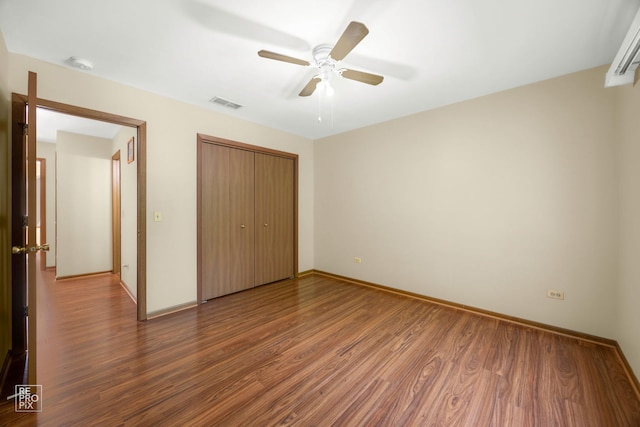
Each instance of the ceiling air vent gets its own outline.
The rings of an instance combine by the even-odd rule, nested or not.
[[[234,103],[226,99],[216,96],[213,97],[213,98],[209,100],[209,102],[230,108],[236,110],[244,106],[241,105],[236,103]]]

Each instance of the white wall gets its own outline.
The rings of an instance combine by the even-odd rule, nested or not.
[[[620,221],[620,242],[619,287],[617,291],[617,324],[615,337],[618,341],[627,359],[634,370],[636,377],[640,377],[640,215],[640,84],[635,87],[627,86],[618,88],[618,121],[617,126],[619,142],[620,180],[620,196],[621,200]]]
[[[197,244],[196,221],[196,134],[201,133],[298,154],[299,158],[299,271],[312,270],[314,261],[313,225],[314,219],[313,198],[313,144],[310,140],[245,121],[217,112],[214,106],[198,107],[99,78],[91,74],[54,65],[16,54],[9,54],[9,90],[20,93],[27,93],[27,74],[29,70],[38,72],[38,97],[147,121],[147,308],[149,313],[196,301],[196,256]],[[163,213],[163,221],[156,224],[151,216],[155,210]]]
[[[50,249],[46,256],[46,267],[55,267],[56,263],[56,221],[55,223],[56,212],[56,144],[39,141],[37,143],[37,157],[46,159],[46,228],[47,238],[45,243],[49,243]]]
[[[315,147],[316,269],[497,312],[606,337],[614,335],[614,318],[617,251],[618,204],[614,126],[614,93],[603,89],[604,69],[596,69],[476,99],[317,141]],[[546,298],[547,288],[566,292],[564,302]],[[354,256],[363,258],[361,265],[353,262]]]
[[[112,140],[58,131],[56,143],[57,167],[56,193],[57,197],[57,250],[56,273],[58,278],[108,271],[112,271],[111,152]]]
[[[122,127],[121,131],[117,134],[113,141],[112,148],[112,154],[120,150],[121,182],[121,280],[134,298],[137,298],[137,181],[137,152],[134,152],[134,161],[128,164],[127,155],[127,143],[133,136],[134,140],[134,146],[137,141],[137,132],[136,128]]]

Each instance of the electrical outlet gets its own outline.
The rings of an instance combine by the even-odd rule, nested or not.
[[[362,263],[362,259],[359,257],[355,257],[354,259],[354,263],[358,263],[358,264]]]
[[[555,299],[564,300],[564,292],[560,291],[551,290],[547,290],[547,297],[550,298]]]

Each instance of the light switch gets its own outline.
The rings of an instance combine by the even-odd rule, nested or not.
[[[154,221],[157,222],[161,222],[162,220],[162,213],[158,211],[155,211],[154,214]]]

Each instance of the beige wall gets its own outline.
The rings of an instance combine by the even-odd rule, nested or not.
[[[0,33],[0,364],[2,364],[11,345],[11,255],[9,249],[11,245],[11,232],[9,220],[10,214],[10,170],[9,131],[10,105],[10,91],[8,85],[8,66],[9,56],[1,31]]]
[[[137,163],[135,160],[136,156],[134,151],[134,162],[128,164],[127,155],[127,143],[132,137],[136,137],[137,129],[129,127],[122,127],[120,131],[114,139],[113,144],[112,153],[120,150],[121,162],[120,160],[121,172],[121,279],[131,294],[137,299],[137,195]]]
[[[99,78],[94,75],[58,66],[15,54],[9,54],[9,90],[26,94],[28,70],[38,72],[38,97],[147,121],[147,306],[150,313],[196,301],[196,136],[197,132],[299,154],[299,271],[313,269],[313,141],[241,120],[208,109],[187,104]],[[152,215],[155,210],[163,213],[163,222],[153,222]]]
[[[509,315],[606,337],[615,336],[614,308],[616,303],[618,200],[616,144],[613,137],[615,92],[603,89],[603,67],[472,100],[317,141],[315,146],[316,268],[322,270]],[[565,291],[565,301],[546,298],[547,289]],[[354,257],[362,257],[362,264],[353,263]]]
[[[65,277],[112,271],[112,221],[111,174],[112,140],[66,132],[58,131],[56,141],[57,174],[56,179],[56,254],[56,277]]]
[[[640,85],[635,87],[627,86],[618,88],[618,123],[620,192],[621,205],[620,214],[620,237],[619,286],[617,294],[617,326],[615,336],[638,377],[640,377],[640,233]]]

